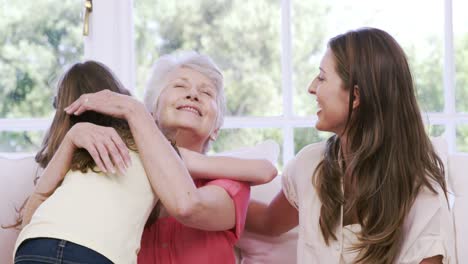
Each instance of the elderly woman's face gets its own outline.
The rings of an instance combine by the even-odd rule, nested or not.
[[[183,130],[192,132],[197,140],[207,141],[210,136],[216,136],[217,133],[216,122],[218,111],[217,100],[217,91],[213,83],[204,75],[190,68],[181,67],[170,72],[167,79],[166,86],[162,91],[158,100],[158,106],[155,113],[155,117],[160,127],[165,131]]]

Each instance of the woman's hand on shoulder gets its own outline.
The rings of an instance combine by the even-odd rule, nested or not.
[[[81,95],[78,99],[64,109],[68,114],[73,115],[79,115],[87,111],[93,111],[119,118],[128,120],[131,114],[139,107],[145,109],[141,102],[130,96],[113,92],[109,90],[102,90],[102,91],[94,93],[85,94]]]
[[[74,125],[67,133],[64,140],[70,143],[77,148],[82,148],[88,151],[101,171],[115,173],[115,168],[116,166],[121,173],[125,172],[126,168],[130,165],[131,161],[128,148],[114,128],[100,126],[90,123],[82,122]]]

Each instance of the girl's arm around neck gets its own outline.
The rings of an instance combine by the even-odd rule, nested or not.
[[[71,161],[75,147],[66,135],[57,151],[42,173],[38,183],[35,188],[34,192],[28,199],[22,213],[22,225],[23,227],[29,223],[36,210],[55,190],[63,179],[70,167]]]
[[[66,135],[53,157],[48,164],[44,170],[35,189],[35,193],[44,194],[52,194],[63,179],[68,170],[69,170],[73,154],[76,148],[72,142]]]
[[[277,170],[273,164],[270,161],[262,159],[246,159],[223,156],[209,156],[183,148],[179,148],[183,160],[193,178],[214,179],[228,179],[248,182],[254,185],[267,183],[274,179],[277,175]]]

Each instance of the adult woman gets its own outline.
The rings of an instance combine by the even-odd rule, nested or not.
[[[286,166],[283,176],[283,189],[269,205],[253,202],[249,206],[247,225],[248,230],[265,234],[280,234],[299,224],[298,260],[302,263],[454,263],[453,250],[453,229],[448,206],[443,164],[435,152],[426,134],[415,96],[411,73],[403,50],[391,36],[382,30],[365,28],[334,37],[329,41],[327,50],[320,64],[320,72],[310,85],[309,92],[316,96],[318,105],[316,129],[335,133],[325,144],[321,143],[307,146]]]
[[[208,157],[203,154],[211,140],[215,139],[222,123],[224,102],[222,74],[208,57],[194,53],[184,53],[180,55],[169,55],[160,59],[157,64],[155,77],[159,86],[155,87],[150,86],[146,101],[148,108],[133,98],[106,91],[84,95],[64,110],[69,114],[78,115],[90,110],[127,120],[138,148],[143,165],[157,194],[170,217],[162,219],[144,231],[139,261],[143,263],[234,263],[233,246],[243,228],[249,195],[249,186],[245,183],[227,180],[191,180],[189,173],[193,176],[214,179],[218,177],[235,178],[243,180],[269,181],[275,176],[276,170],[269,162],[258,160],[243,160],[224,157]],[[123,169],[127,151],[117,137],[102,132],[99,140],[94,140],[96,132],[90,129],[81,131],[82,136],[89,139],[83,146],[89,151],[96,150],[95,161],[111,171],[114,165]],[[181,148],[182,161],[166,138],[176,142]]]

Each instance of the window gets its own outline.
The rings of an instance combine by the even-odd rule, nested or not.
[[[194,50],[212,57],[221,69],[225,78],[225,89],[227,100],[227,115],[226,128],[234,125],[233,129],[224,129],[213,146],[214,152],[230,149],[236,146],[249,145],[269,138],[282,142],[282,128],[274,128],[274,122],[283,112],[281,73],[281,41],[280,37],[281,13],[280,2],[267,0],[251,1],[215,1],[207,0],[185,1],[166,1],[142,0],[135,2],[134,14],[136,38],[137,94],[141,97],[152,63],[161,55],[180,50]],[[264,118],[271,118],[271,122],[262,126],[258,124],[251,124],[260,119],[265,123]]]
[[[417,14],[419,18],[415,19],[414,11],[421,7],[422,1],[406,1],[402,0],[394,1],[352,1],[334,0],[323,3],[319,0],[314,4],[304,1],[293,1],[293,45],[295,100],[295,109],[297,114],[314,114],[314,107],[307,95],[306,87],[310,81],[316,74],[321,57],[325,52],[327,41],[332,37],[352,29],[363,27],[375,27],[383,29],[391,34],[403,47],[409,57],[418,90],[419,102],[425,112],[442,112],[444,107],[442,74],[443,32],[443,14],[440,10],[443,3],[439,1],[431,1],[432,5],[426,5],[425,11]],[[398,19],[395,19],[395,14],[398,14]],[[307,99],[305,103],[303,98]]]
[[[454,77],[453,73],[445,71],[446,65],[454,62],[444,57],[444,52],[453,40],[445,33],[451,31],[451,26],[443,22],[452,20],[450,1],[433,1],[429,4],[423,1],[378,2],[365,0],[355,1],[334,0],[326,2],[313,0],[305,1],[292,0],[239,2],[235,1],[208,1],[200,0],[187,3],[147,0],[135,2],[135,13],[138,78],[140,82],[137,86],[140,95],[151,64],[159,55],[182,49],[193,49],[212,56],[220,65],[225,74],[229,116],[220,137],[214,145],[214,150],[219,151],[242,143],[253,142],[271,137],[282,143],[283,161],[287,161],[305,145],[326,139],[331,134],[318,132],[312,128],[316,119],[314,99],[307,92],[307,86],[317,73],[317,69],[329,38],[350,29],[366,26],[383,28],[395,37],[407,52],[415,79],[418,100],[423,111],[429,135],[436,136],[444,135],[451,144],[452,151],[463,142],[468,131],[463,135],[463,127],[455,125],[462,116],[451,111],[449,107],[456,104],[450,97],[450,84],[446,80]],[[426,5],[424,12],[419,12],[416,20],[414,10],[419,10],[421,5]],[[282,133],[267,133],[273,128]],[[231,140],[239,140],[234,145]]]
[[[317,0],[265,0],[251,1],[229,0],[216,1],[208,0],[179,1],[143,0],[122,0],[119,4],[119,16],[133,17],[134,28],[130,18],[127,26],[117,26],[122,38],[134,35],[134,45],[107,45],[104,50],[115,55],[128,54],[135,57],[135,66],[128,64],[136,72],[135,85],[131,77],[129,86],[134,87],[134,94],[141,98],[151,65],[160,55],[179,50],[193,49],[211,56],[221,68],[225,76],[228,113],[223,131],[213,146],[213,151],[223,151],[237,146],[248,145],[271,138],[282,145],[282,163],[286,162],[305,145],[326,139],[330,134],[316,131],[313,127],[316,119],[314,98],[307,93],[307,86],[315,76],[328,39],[347,30],[365,26],[380,27],[393,35],[406,51],[415,77],[419,102],[423,110],[428,131],[432,136],[445,135],[451,151],[468,151],[468,20],[462,12],[468,8],[463,0],[408,1],[378,2],[367,0],[348,1],[342,0],[321,1]],[[35,151],[51,114],[50,100],[53,90],[55,77],[63,72],[63,67],[74,61],[83,59],[83,48],[81,32],[81,16],[82,2],[71,0],[63,1],[42,0],[20,4],[6,3],[0,12],[0,33],[4,42],[0,48],[0,97],[3,103],[0,112],[0,152]],[[93,1],[111,10],[116,5],[112,0]],[[116,60],[110,64],[122,65],[127,63]],[[30,10],[52,10],[47,12],[34,12]],[[119,72],[129,72],[125,68]]]
[[[305,117],[315,121],[316,106],[312,97],[308,95],[307,88],[311,80],[317,75],[320,61],[326,49],[327,41],[332,37],[352,29],[363,27],[375,27],[383,29],[391,34],[403,47],[408,56],[415,82],[419,104],[428,117],[427,122],[428,132],[433,136],[441,135],[444,128],[430,118],[432,113],[439,113],[444,111],[443,71],[444,14],[442,11],[443,1],[434,1],[415,19],[415,11],[424,3],[420,1],[369,1],[363,0],[350,2],[341,0],[324,1],[296,1],[292,0],[292,52],[294,103],[294,112],[296,116]],[[331,134],[323,134],[310,128],[296,128],[294,132],[295,154],[307,144],[327,139]],[[398,13],[398,20],[394,15]]]
[[[47,121],[53,113],[52,101],[57,77],[61,75],[67,65],[82,58],[83,50],[81,31],[82,22],[80,16],[81,2],[73,0],[39,0],[26,2],[18,1],[2,1],[0,12],[0,95],[0,152],[27,152],[36,151],[40,145],[44,129],[49,125]]]
[[[195,50],[201,53],[211,56],[222,70],[225,77],[228,116],[277,116],[282,114],[281,91],[280,38],[280,11],[278,2],[261,0],[248,2],[239,0],[227,1],[198,0],[192,1],[165,1],[143,0],[135,2],[135,21],[137,65],[138,69],[137,88],[138,94],[142,95],[145,82],[148,77],[148,72],[152,64],[160,55],[169,53],[179,50]]]

